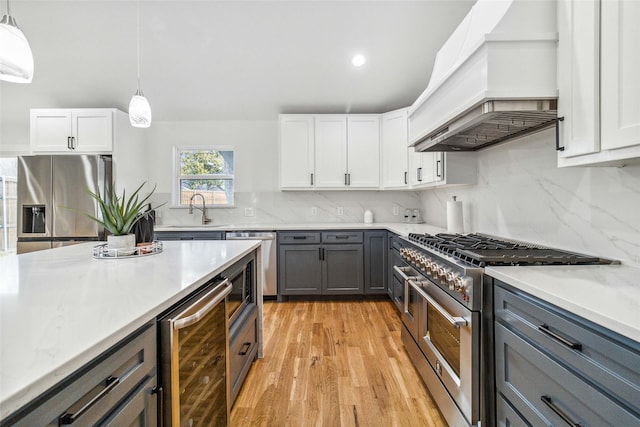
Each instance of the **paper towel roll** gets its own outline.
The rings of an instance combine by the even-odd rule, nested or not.
[[[447,201],[447,231],[450,233],[463,233],[463,206],[461,201],[456,201],[455,195],[452,201]]]

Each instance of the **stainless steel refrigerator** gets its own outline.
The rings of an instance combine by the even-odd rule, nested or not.
[[[104,240],[104,229],[84,214],[86,213],[99,217],[97,204],[86,190],[103,192],[109,189],[112,181],[112,164],[110,156],[88,155],[40,155],[18,157],[18,235],[17,254],[90,241]]]

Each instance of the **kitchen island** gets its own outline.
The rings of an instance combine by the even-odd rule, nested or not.
[[[149,322],[249,253],[261,247],[259,241],[188,241],[184,242],[165,242],[162,253],[134,258],[112,259],[93,259],[92,252],[93,243],[0,258],[0,420],[5,418]],[[259,323],[261,327],[261,296],[258,285]],[[262,343],[259,333],[259,355]]]

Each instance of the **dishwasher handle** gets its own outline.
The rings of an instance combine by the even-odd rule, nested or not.
[[[176,316],[176,318],[172,320],[173,328],[175,331],[192,325],[198,322],[218,304],[223,301],[231,292],[233,287],[229,279],[225,279],[220,284],[200,298],[184,311]],[[197,311],[191,315],[191,312],[197,307],[198,307]]]
[[[276,233],[258,232],[240,232],[234,233],[229,231],[226,235],[226,240],[276,240]]]

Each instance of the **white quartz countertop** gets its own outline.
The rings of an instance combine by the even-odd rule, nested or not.
[[[514,287],[631,339],[640,342],[640,268],[620,265],[595,265],[591,266],[536,266],[492,267],[485,268],[485,273]]]
[[[427,224],[395,223],[372,223],[368,224],[362,223],[325,223],[278,223],[232,224],[188,225],[159,225],[153,228],[157,231],[274,231],[297,230],[343,230],[356,229],[387,230],[402,236],[406,236],[410,233],[425,233],[434,234],[446,232],[446,229]]]
[[[0,257],[0,420],[9,415],[112,346],[211,279],[248,253],[260,246],[260,241],[187,241],[165,242],[162,253],[136,258],[112,259],[92,259],[92,248],[96,243],[90,243],[19,255]]]

